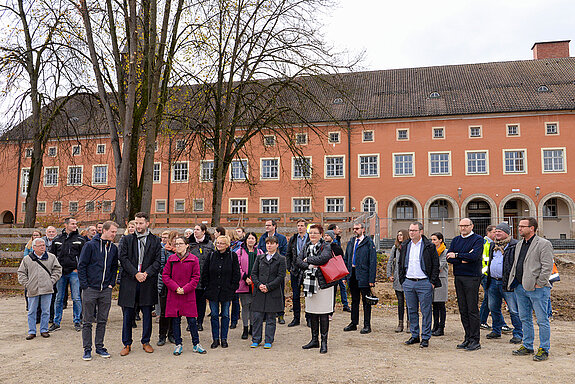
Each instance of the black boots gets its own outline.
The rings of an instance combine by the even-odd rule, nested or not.
[[[249,328],[248,326],[244,326],[243,328],[243,332],[241,336],[241,339],[248,339],[249,333]]]
[[[320,348],[319,347],[319,334],[320,320],[319,315],[315,314],[309,314],[308,317],[310,324],[311,331],[312,337],[310,342],[302,347],[302,349]]]
[[[329,314],[321,314],[320,316],[319,314],[319,318],[321,333],[321,340],[320,353],[323,354],[327,353],[327,342],[329,327]]]

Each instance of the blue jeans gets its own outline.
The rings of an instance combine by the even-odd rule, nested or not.
[[[233,323],[237,323],[240,317],[240,307],[239,296],[237,293],[235,294],[231,304],[231,322]]]
[[[487,323],[488,318],[490,313],[489,304],[488,293],[488,289],[486,288],[487,282],[487,275],[482,275],[481,284],[483,288],[484,293],[484,297],[479,311],[480,323],[483,324]]]
[[[431,337],[432,315],[433,287],[428,279],[417,281],[406,279],[403,284],[404,293],[407,304],[411,335],[413,337],[420,337],[419,318],[419,308],[421,308],[422,319],[421,334],[421,338],[428,341]]]
[[[195,317],[186,317],[190,333],[192,338],[192,342],[194,346],[199,344],[199,335],[197,326],[197,322]],[[172,328],[176,346],[182,344],[181,327],[181,316],[176,317],[172,318]]]
[[[37,311],[39,305],[41,309],[40,332],[43,333],[48,332],[49,319],[50,315],[50,309],[52,294],[46,294],[27,298],[28,304],[28,320],[29,334],[36,334],[36,327]]]
[[[515,296],[515,292],[511,292],[503,291],[503,296],[507,304],[509,311],[511,320],[513,327],[513,337],[516,337],[522,339],[523,337],[522,324],[519,315],[516,294]]]
[[[537,288],[533,291],[526,291],[521,284],[515,288],[515,292],[517,300],[519,313],[523,328],[523,346],[529,349],[533,349],[534,338],[533,311],[535,311],[539,332],[540,343],[539,347],[548,352],[550,347],[550,324],[547,312],[548,301],[550,296],[550,287]]]
[[[345,279],[341,279],[338,284],[340,289],[341,301],[344,307],[349,307],[347,296],[347,291],[345,281]]]
[[[503,283],[502,281],[491,278],[489,286],[487,290],[488,302],[489,311],[491,312],[492,322],[492,329],[494,333],[501,335],[502,328],[505,324],[501,309],[502,302],[503,298]]]
[[[136,314],[135,308],[129,307],[122,307],[123,315],[122,342],[124,346],[132,345],[133,340],[132,337],[132,325],[134,322]],[[151,315],[153,306],[140,306],[139,308],[142,313],[142,333],[141,344],[148,344],[150,341],[152,330],[152,315]]]
[[[211,316],[210,320],[213,340],[223,339],[227,339],[230,321],[230,307],[231,301],[214,301],[210,300],[209,304],[211,312]],[[220,314],[221,318],[221,328],[219,319],[218,314]],[[220,304],[221,306],[221,312],[220,309]]]
[[[62,276],[57,283],[57,291],[55,309],[54,324],[60,325],[62,318],[64,296],[67,284],[69,281],[73,303],[73,320],[74,324],[80,324],[81,320],[81,309],[80,286],[77,272],[72,272]]]

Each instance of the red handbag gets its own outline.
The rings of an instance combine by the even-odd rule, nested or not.
[[[349,274],[349,272],[341,255],[334,256],[328,260],[328,262],[320,267],[322,273],[325,279],[328,284],[341,279]]]

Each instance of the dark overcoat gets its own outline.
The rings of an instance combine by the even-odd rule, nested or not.
[[[137,281],[135,276],[138,271],[138,261],[139,257],[138,245],[138,241],[136,233],[124,237],[119,252],[119,260],[122,266],[122,270],[118,302],[119,306],[134,308],[136,305],[136,291],[139,284],[140,292],[138,305],[143,306],[155,305],[158,301],[157,282],[158,274],[160,271],[161,243],[160,238],[150,233],[147,237],[142,264],[141,272],[146,272],[148,275],[145,281],[141,283]]]
[[[286,274],[286,258],[278,253],[277,251],[269,261],[265,254],[258,255],[252,269],[251,278],[254,284],[254,292],[250,310],[256,312],[282,312],[284,308],[282,285]],[[258,288],[262,284],[268,288],[268,292],[264,293]]]
[[[221,252],[216,250],[207,257],[201,269],[201,284],[205,289],[204,297],[210,301],[218,301],[223,302],[232,300],[236,291],[239,287],[240,271],[239,263],[237,255],[228,247],[225,251]]]

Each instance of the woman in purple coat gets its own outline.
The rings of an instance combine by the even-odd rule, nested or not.
[[[168,291],[165,317],[172,317],[172,327],[176,345],[173,355],[180,355],[182,352],[181,321],[181,316],[186,316],[193,343],[193,352],[204,354],[207,351],[199,344],[199,336],[196,319],[197,313],[195,291],[200,279],[200,274],[199,259],[194,255],[187,251],[187,243],[184,236],[177,236],[174,240],[176,253],[169,256],[162,274],[162,279]]]

